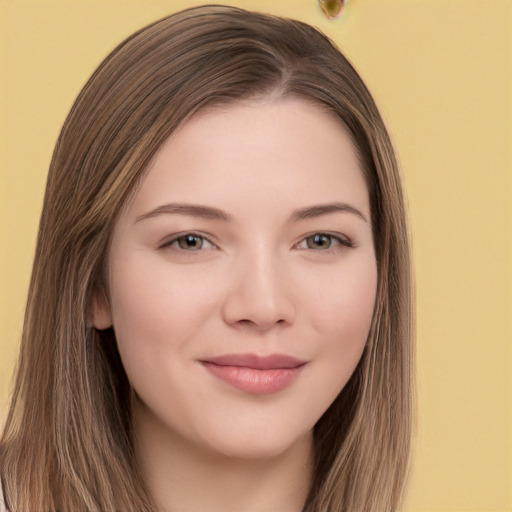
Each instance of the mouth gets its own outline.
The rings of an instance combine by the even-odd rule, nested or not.
[[[242,391],[255,394],[267,394],[279,392],[290,386],[296,379],[307,362],[284,354],[273,354],[266,356],[260,356],[253,354],[228,354],[199,361],[211,375]]]

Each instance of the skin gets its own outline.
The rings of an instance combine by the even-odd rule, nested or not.
[[[355,149],[342,124],[332,115],[302,100],[290,98],[237,104],[200,113],[187,122],[161,147],[132,201],[126,206],[116,224],[109,256],[109,303],[98,296],[94,302],[93,321],[99,330],[113,325],[125,369],[134,391],[134,426],[137,458],[149,487],[163,511],[300,511],[308,492],[312,462],[312,429],[352,375],[365,346],[374,307],[377,278],[368,193]],[[218,355],[231,354],[287,354],[306,362],[286,389],[271,393],[247,393],[212,375],[201,361]],[[201,205],[221,210],[229,219],[205,218],[193,212],[160,207],[173,204]],[[345,209],[309,210],[309,218],[297,218],[297,211],[331,203],[344,203]]]

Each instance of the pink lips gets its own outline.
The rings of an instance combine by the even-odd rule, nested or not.
[[[205,368],[214,376],[243,391],[258,394],[264,394],[275,393],[282,390],[291,385],[298,375],[306,362],[287,355],[277,354],[266,356],[258,356],[254,354],[230,354],[207,359],[201,361]]]

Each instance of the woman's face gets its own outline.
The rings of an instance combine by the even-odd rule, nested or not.
[[[377,276],[367,189],[353,144],[338,120],[319,108],[296,98],[274,101],[238,104],[199,114],[190,120],[161,147],[132,201],[125,208],[115,227],[108,261],[110,310],[99,297],[94,303],[94,324],[101,329],[113,325],[125,370],[136,395],[135,414],[143,422],[156,424],[172,438],[201,449],[238,457],[274,456],[310,434],[313,427],[346,384],[361,356],[368,334],[375,300]]]

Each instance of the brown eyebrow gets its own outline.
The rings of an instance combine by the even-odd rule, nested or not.
[[[369,221],[361,211],[354,207],[346,203],[334,202],[325,204],[317,205],[297,210],[292,214],[291,219],[293,222],[315,218],[324,215],[337,212],[345,212],[353,214],[361,218],[364,222],[369,223]]]
[[[180,214],[212,220],[230,221],[232,216],[221,210],[213,207],[202,205],[196,205],[177,203],[169,203],[161,206],[147,213],[138,216],[135,222],[154,217],[163,214]],[[364,222],[368,223],[366,216],[358,209],[346,203],[335,202],[324,204],[311,206],[300,209],[293,212],[290,219],[293,222],[310,219],[337,212],[346,212],[354,214],[361,218]]]
[[[203,205],[195,205],[176,203],[163,205],[145,214],[138,216],[135,222],[154,217],[161,214],[180,214],[212,220],[219,220],[228,221],[232,219],[228,214],[219,209]]]

